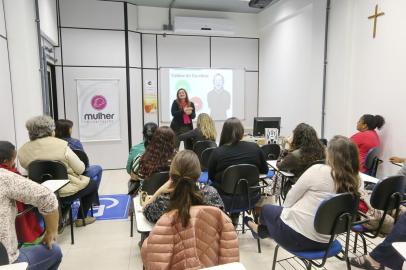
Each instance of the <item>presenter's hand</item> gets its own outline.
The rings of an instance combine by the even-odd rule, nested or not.
[[[192,114],[193,108],[191,107],[186,107],[184,110],[184,112],[188,115]]]

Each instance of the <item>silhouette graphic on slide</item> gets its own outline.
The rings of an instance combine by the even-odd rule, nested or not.
[[[224,77],[220,73],[216,73],[213,78],[213,89],[207,95],[208,106],[210,109],[210,113],[211,117],[215,120],[227,120],[227,111],[230,107],[231,97],[229,92],[224,89]]]

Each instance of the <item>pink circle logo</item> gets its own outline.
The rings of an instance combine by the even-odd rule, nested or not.
[[[103,110],[107,105],[107,101],[105,97],[101,95],[95,95],[91,100],[91,104],[94,109],[99,110]]]

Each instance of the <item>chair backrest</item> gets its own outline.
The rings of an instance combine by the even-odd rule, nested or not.
[[[217,146],[216,142],[208,140],[204,140],[202,141],[198,141],[194,144],[193,149],[193,150],[194,151],[200,160],[201,156],[201,155],[204,150],[208,148],[217,147]]]
[[[86,153],[83,151],[77,149],[73,149],[75,150],[72,150],[79,158],[85,165],[86,169],[89,165],[89,159]]]
[[[158,172],[154,173],[149,177],[144,180],[142,185],[141,190],[145,192],[149,195],[153,195],[159,188],[169,180],[169,173],[170,172],[167,171],[163,172]]]
[[[9,264],[9,260],[7,251],[3,244],[0,241],[0,265],[7,265]]]
[[[340,234],[346,232],[351,222],[356,214],[358,206],[359,198],[349,193],[341,193],[334,196],[323,201],[319,206],[316,213],[314,221],[314,227],[317,232],[321,234],[332,235]]]
[[[320,142],[323,146],[327,146],[328,144],[328,140],[324,138],[320,138],[319,140]]]
[[[268,144],[262,146],[261,149],[264,153],[267,160],[274,160],[278,159],[279,155],[280,155],[281,149],[279,145],[277,144]]]
[[[372,192],[370,199],[371,206],[376,209],[381,210],[390,210],[397,209],[400,204],[400,200],[402,199],[405,186],[406,176],[396,175],[395,176],[391,176],[378,182],[375,186]]]
[[[202,169],[207,168],[209,161],[211,155],[214,149],[215,151],[216,147],[211,147],[206,149],[202,152],[200,162],[201,160]]]
[[[250,187],[258,185],[259,181],[259,172],[258,168],[254,165],[248,164],[241,164],[237,165],[233,165],[228,167],[223,173],[222,179],[222,183],[221,187],[223,191],[229,194],[240,195],[245,195],[247,191],[246,189]]]
[[[379,161],[378,155],[379,149],[380,148],[376,147],[369,150],[368,153],[365,158],[364,165],[367,170],[367,174],[375,177],[376,176],[376,172]]]
[[[51,179],[68,179],[67,169],[63,163],[59,161],[43,160],[35,160],[29,164],[28,169],[28,177],[32,180],[38,183],[41,183]]]

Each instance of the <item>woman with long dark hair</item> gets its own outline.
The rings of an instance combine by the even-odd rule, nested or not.
[[[199,159],[195,153],[189,150],[185,150],[176,154],[172,162],[170,170],[170,180],[161,187],[144,206],[143,212],[148,221],[155,223],[165,212],[179,207],[183,207],[187,208],[189,204],[206,205],[214,206],[224,210],[224,204],[216,189],[207,185],[200,189],[198,188],[197,183],[201,172]],[[183,194],[191,194],[190,200]],[[180,181],[188,181],[179,185]],[[179,212],[183,214],[183,210]]]
[[[359,196],[360,185],[358,152],[355,144],[348,138],[341,136],[335,136],[329,143],[327,149],[327,164],[317,164],[312,166],[304,172],[289,192],[283,206],[275,205],[266,205],[262,208],[259,225],[253,222],[251,218],[246,218],[244,221],[253,233],[254,237],[266,238],[268,237],[272,238],[286,249],[294,251],[317,250],[325,249],[328,245],[330,236],[318,233],[314,228],[314,222],[315,214],[321,202],[334,194],[349,192],[355,196]]]
[[[194,103],[190,101],[187,93],[185,89],[181,88],[177,91],[176,98],[173,102],[171,109],[171,113],[173,117],[170,126],[177,136],[193,129],[193,125],[192,121],[196,116]],[[190,142],[186,140],[185,144],[190,148]],[[179,142],[177,140],[177,145]]]
[[[144,153],[140,159],[138,165],[133,164],[134,172],[140,179],[145,179],[152,175],[153,173],[161,171],[167,171],[169,168],[172,159],[175,153],[175,135],[172,129],[166,126],[161,127],[157,128],[153,136]]]
[[[292,181],[295,182],[311,164],[317,161],[325,160],[325,149],[321,143],[314,128],[309,125],[304,123],[299,123],[301,124],[297,125],[293,132],[293,136],[292,141],[290,145],[290,149],[283,152],[280,158],[277,163],[278,168],[283,171],[292,172],[296,177]]]
[[[244,133],[244,128],[241,122],[238,118],[232,117],[225,121],[221,134],[219,147],[213,150],[208,165],[208,177],[213,183],[212,185],[217,189],[225,205],[225,209],[230,209],[232,202],[235,209],[241,208],[246,205],[246,199],[242,196],[233,200],[232,198],[232,194],[225,193],[222,189],[223,173],[229,166],[241,164],[251,164],[256,166],[261,174],[266,174],[268,171],[268,167],[264,153],[262,151],[256,143],[242,141]],[[254,205],[259,200],[260,196],[259,192],[252,196],[251,205]],[[239,213],[231,215],[234,224],[237,225]]]
[[[373,148],[380,147],[380,140],[379,136],[376,131],[376,129],[381,129],[385,123],[385,121],[383,117],[379,115],[364,114],[359,120],[356,127],[359,132],[353,135],[351,139],[357,146],[359,151],[360,167],[360,172],[366,172],[367,170],[364,165],[366,157],[369,151]]]

